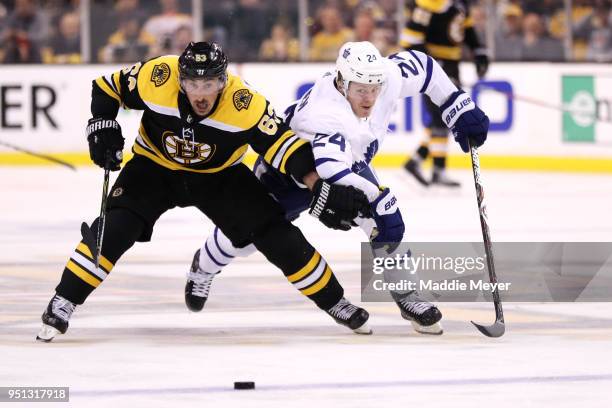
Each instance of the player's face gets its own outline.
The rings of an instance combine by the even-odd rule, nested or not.
[[[212,78],[208,79],[181,79],[181,85],[187,96],[193,110],[198,116],[205,116],[210,113],[218,95],[222,90],[225,84],[222,78]]]
[[[360,118],[367,117],[371,115],[374,105],[382,89],[382,84],[363,84],[351,82],[348,87],[347,98],[355,115]]]

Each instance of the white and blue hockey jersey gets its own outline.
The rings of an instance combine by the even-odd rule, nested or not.
[[[365,192],[371,202],[379,195],[378,181],[369,164],[387,135],[391,116],[399,100],[407,97],[416,96],[420,93],[425,93],[440,107],[457,89],[438,64],[431,57],[416,51],[405,51],[384,59],[388,68],[387,77],[369,118],[361,119],[354,114],[349,103],[334,85],[335,74],[327,73],[317,81],[311,89],[299,100],[285,110],[285,119],[298,136],[311,141],[318,175],[330,182],[345,185],[352,185]]]

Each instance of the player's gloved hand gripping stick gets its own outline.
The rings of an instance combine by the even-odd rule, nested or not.
[[[460,90],[452,94],[449,98],[447,102],[440,106],[442,113],[442,117],[448,128],[450,128],[454,136],[455,141],[459,144],[464,153],[470,152],[470,144],[475,147],[479,147],[486,141],[489,124],[489,119],[480,108],[477,107],[469,95]]]
[[[123,157],[122,150],[124,146],[124,140],[119,123],[115,119],[93,118],[88,121],[88,126],[86,128],[91,160],[96,164],[104,169],[104,177],[102,193],[100,214],[98,220],[97,236],[94,238],[93,233],[87,224],[84,221],[81,226],[81,232],[83,240],[90,250],[94,259],[96,268],[99,268],[99,259],[101,254],[106,214],[106,205],[108,193],[109,179],[110,171],[114,171],[119,170]]]
[[[313,194],[313,199],[310,206],[309,214],[320,220],[323,224],[329,228],[347,231],[351,228],[353,220],[359,216],[370,217],[370,205],[366,195],[360,190],[352,186],[347,186],[336,184],[331,184],[319,178],[315,183],[312,190]]]

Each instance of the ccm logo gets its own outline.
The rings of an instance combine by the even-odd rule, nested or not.
[[[465,107],[469,105],[472,101],[470,97],[467,97],[467,98],[463,100],[454,106],[452,110],[448,113],[445,119],[448,125],[457,114],[459,112]]]

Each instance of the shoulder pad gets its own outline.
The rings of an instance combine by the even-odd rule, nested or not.
[[[260,94],[246,84],[240,77],[228,73],[228,82],[222,94],[217,109],[209,118],[210,119],[241,130],[246,130],[251,128],[259,122],[266,109],[267,102],[264,96]]]
[[[178,56],[171,55],[158,57],[148,61],[142,65],[138,75],[138,91],[141,98],[147,104],[151,103],[163,107],[173,108],[177,106],[177,99],[179,90],[178,63]]]

